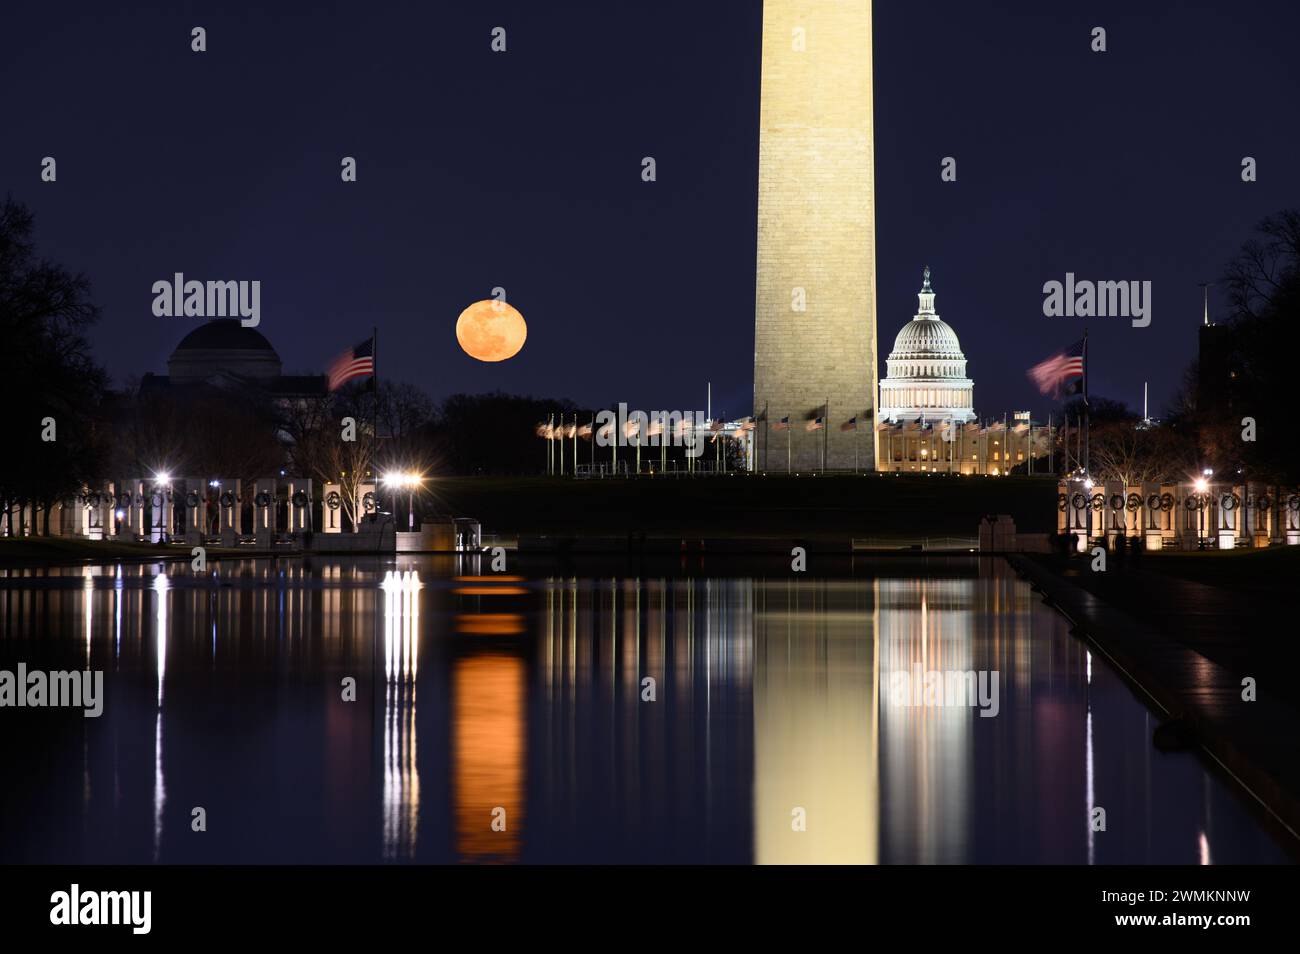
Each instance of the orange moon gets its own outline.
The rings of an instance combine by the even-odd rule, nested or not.
[[[527,326],[521,313],[506,302],[495,300],[482,300],[472,304],[459,315],[456,325],[456,335],[458,342],[467,355],[484,362],[497,362],[506,360],[517,354],[523,347],[527,334]]]

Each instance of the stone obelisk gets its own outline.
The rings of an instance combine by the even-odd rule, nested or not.
[[[874,469],[877,380],[871,4],[868,0],[765,0],[763,12],[755,340],[756,467],[769,472]],[[844,429],[855,418],[857,429]]]

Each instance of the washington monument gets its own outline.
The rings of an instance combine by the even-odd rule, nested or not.
[[[874,428],[877,392],[871,0],[765,0],[763,12],[755,340],[755,406],[758,468],[775,471],[875,469]]]

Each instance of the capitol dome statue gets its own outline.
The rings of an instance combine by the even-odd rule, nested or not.
[[[973,408],[973,381],[966,376],[966,360],[955,331],[934,312],[935,294],[931,287],[929,266],[924,269],[919,311],[899,332],[887,361],[887,374],[880,384],[879,421],[893,423],[917,421],[936,423],[948,421],[967,423],[976,418]]]

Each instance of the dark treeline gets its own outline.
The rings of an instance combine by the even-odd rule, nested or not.
[[[111,434],[106,424],[107,375],[93,361],[84,333],[99,317],[98,309],[90,302],[90,286],[85,277],[39,259],[33,243],[33,216],[24,206],[7,198],[0,210],[0,403],[10,415],[0,473],[0,503],[7,513],[16,503],[27,502],[43,506],[47,530],[50,505],[102,473],[111,449]]]
[[[1195,434],[1200,452],[1217,473],[1243,472],[1253,478],[1291,484],[1300,481],[1300,443],[1288,419],[1296,374],[1294,362],[1300,351],[1300,210],[1287,210],[1263,220],[1228,266],[1221,280],[1227,292],[1228,315],[1205,335],[1201,361],[1190,368],[1170,419],[1174,425]]]

